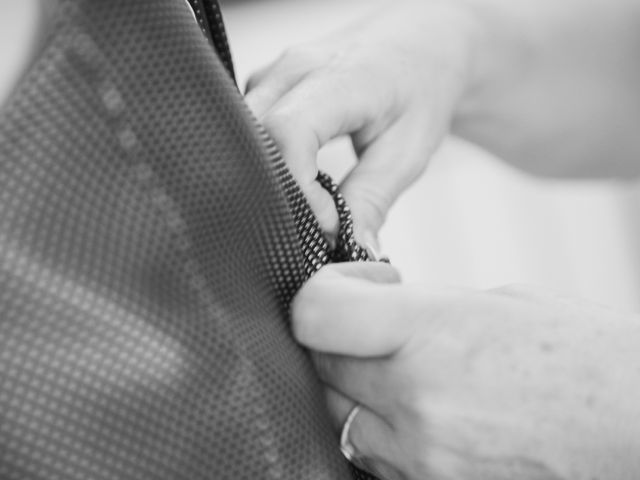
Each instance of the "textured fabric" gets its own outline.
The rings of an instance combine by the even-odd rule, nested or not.
[[[250,116],[229,74],[233,72],[228,51],[215,55],[184,1],[174,0],[63,0],[45,46],[0,115],[0,479],[351,479],[328,420],[320,384],[305,352],[292,340],[287,321],[288,303],[302,283],[332,255],[303,197],[270,140]],[[208,22],[213,35],[224,39],[224,31]],[[215,2],[199,2],[215,15]]]

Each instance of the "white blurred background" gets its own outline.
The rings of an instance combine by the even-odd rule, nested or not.
[[[488,288],[514,282],[533,284],[568,294],[588,298],[626,310],[640,310],[640,240],[637,216],[640,209],[640,188],[634,183],[552,181],[534,178],[514,170],[476,148],[452,138],[443,147],[424,176],[403,196],[390,215],[381,237],[383,249],[402,272],[405,280],[440,285]],[[251,71],[277,56],[286,46],[321,36],[382,4],[381,0],[285,0],[239,1],[228,0],[222,4],[241,86]],[[347,142],[340,141],[323,151],[321,161],[326,170],[340,176],[354,161]]]
[[[436,285],[488,288],[514,282],[538,285],[567,294],[587,298],[625,310],[640,311],[640,189],[636,183],[576,182],[540,180],[515,171],[470,145],[451,138],[443,147],[424,176],[402,198],[392,211],[382,234],[383,249],[401,271],[406,281]],[[242,87],[250,72],[273,59],[287,46],[320,36],[382,4],[382,0],[222,0],[223,10],[239,79]],[[4,100],[24,69],[34,28],[31,24],[37,0],[0,0],[0,101]],[[347,142],[341,139],[328,147],[321,154],[322,167],[339,178],[355,162]]]

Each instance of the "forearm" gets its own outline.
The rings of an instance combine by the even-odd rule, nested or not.
[[[464,95],[454,118],[453,132],[493,152],[514,165],[537,174],[552,176],[626,176],[640,174],[640,70],[640,2],[636,0],[571,0],[560,2],[553,0],[468,0],[465,6],[476,20],[469,78]]]

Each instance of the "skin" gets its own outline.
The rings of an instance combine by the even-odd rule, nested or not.
[[[528,479],[634,479],[640,471],[640,423],[638,386],[640,382],[640,317],[616,313],[603,307],[514,285],[491,291],[446,290],[432,291],[399,283],[397,272],[387,264],[361,265],[342,264],[327,268],[311,279],[295,299],[292,309],[295,337],[313,351],[317,368],[327,387],[327,400],[338,429],[355,403],[364,406],[350,429],[350,438],[364,457],[386,478],[498,480]]]
[[[273,136],[327,232],[334,230],[337,222],[332,202],[315,181],[317,152],[329,139],[349,134],[361,161],[342,185],[342,191],[353,209],[358,237],[375,236],[397,196],[423,172],[444,135],[450,131],[493,152],[515,166],[539,175],[555,177],[636,177],[640,171],[640,137],[636,133],[640,117],[640,63],[636,57],[640,44],[640,1],[636,0],[541,0],[402,0],[346,29],[312,43],[292,47],[277,60],[252,76],[248,83],[246,101]]]
[[[340,188],[353,209],[357,238],[368,241],[375,237],[393,201],[423,172],[444,135],[451,132],[494,152],[513,165],[534,174],[552,177],[635,178],[640,170],[640,80],[640,3],[636,0],[447,0],[405,0],[323,40],[291,49],[249,80],[247,102],[275,139],[327,233],[335,231],[337,219],[330,200],[315,182],[317,151],[332,137],[350,135],[360,161]],[[382,477],[412,479],[631,480],[640,476],[640,318],[530,288],[512,286],[490,291],[448,290],[440,292],[400,283],[397,272],[386,264],[326,266],[301,289],[292,306],[293,332],[301,343],[310,348],[326,386],[329,407],[338,429],[355,403],[363,406],[349,433],[358,450]]]

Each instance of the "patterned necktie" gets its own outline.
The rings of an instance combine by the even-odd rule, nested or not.
[[[352,242],[348,210],[340,200],[343,225],[337,251],[330,251],[311,211],[272,142],[247,111],[232,79],[233,69],[216,2],[192,1],[203,36],[185,2],[174,0],[62,0],[40,51],[0,115],[0,479],[102,479],[346,479],[363,474],[348,469],[328,420],[321,387],[306,352],[292,340],[288,323],[288,304],[300,285],[328,261],[366,259],[366,253]]]

